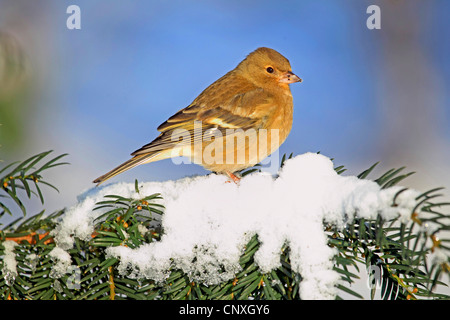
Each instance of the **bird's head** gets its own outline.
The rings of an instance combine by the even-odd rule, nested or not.
[[[265,47],[261,47],[249,54],[236,68],[239,73],[250,81],[263,88],[277,87],[288,88],[288,84],[303,81],[299,77],[292,72],[289,60],[275,50]]]

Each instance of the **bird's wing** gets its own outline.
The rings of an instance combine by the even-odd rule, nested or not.
[[[234,128],[243,130],[264,128],[267,118],[274,109],[274,105],[272,96],[259,88],[245,93],[233,96],[224,103],[213,106],[209,106],[204,104],[199,105],[193,104],[179,111],[158,127],[158,129],[161,133],[155,140],[132,153],[131,155],[136,155],[168,149],[180,143],[179,139],[173,138],[189,134],[190,140],[183,140],[183,143],[194,143],[197,141],[206,140],[215,134],[214,130],[220,130],[221,135],[224,136],[232,133]]]

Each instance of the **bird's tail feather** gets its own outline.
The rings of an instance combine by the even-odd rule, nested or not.
[[[93,183],[97,183],[99,185],[109,179],[125,171],[135,167],[146,162],[149,162],[151,158],[152,158],[158,155],[157,151],[154,153],[150,153],[137,155],[129,160],[123,163],[117,167],[105,174],[94,180]]]

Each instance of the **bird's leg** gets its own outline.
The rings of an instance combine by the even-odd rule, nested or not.
[[[241,178],[238,177],[231,172],[229,171],[225,171],[226,173],[232,180],[235,184],[238,184]]]

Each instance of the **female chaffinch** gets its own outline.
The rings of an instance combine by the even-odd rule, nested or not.
[[[210,85],[188,106],[180,110],[163,123],[156,129],[161,132],[157,138],[132,153],[132,158],[92,182],[99,184],[116,175],[141,164],[179,156],[183,156],[213,172],[227,174],[235,183],[240,179],[233,173],[257,164],[271,154],[285,141],[292,127],[293,115],[293,100],[289,84],[303,81],[292,72],[289,60],[273,49],[262,47],[252,52],[235,68]]]

